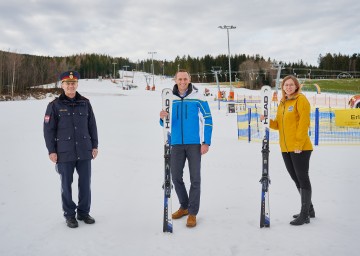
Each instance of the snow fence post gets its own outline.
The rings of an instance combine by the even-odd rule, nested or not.
[[[250,144],[251,140],[251,108],[248,108],[248,141]]]
[[[315,146],[318,146],[319,144],[319,110],[318,106],[315,110],[315,143],[314,141]]]

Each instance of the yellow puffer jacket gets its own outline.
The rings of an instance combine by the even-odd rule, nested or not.
[[[309,137],[308,133],[308,129],[310,125],[310,105],[307,99],[303,94],[299,93],[291,98],[280,102],[277,112],[276,118],[274,120],[270,120],[270,128],[277,130],[279,130],[279,136],[281,151],[284,152],[294,152],[295,149],[304,151],[307,150],[313,150],[312,144]]]

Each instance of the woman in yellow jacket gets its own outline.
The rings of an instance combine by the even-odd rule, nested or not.
[[[301,92],[301,87],[295,76],[286,76],[283,80],[281,88],[282,92],[282,98],[278,107],[276,118],[274,120],[270,120],[270,128],[274,129],[279,131],[279,138],[280,146],[285,165],[301,196],[301,209],[300,213],[293,216],[295,219],[289,223],[295,225],[300,225],[310,222],[310,217],[315,217],[315,212],[311,200],[311,193],[312,191],[309,176],[309,166],[310,158],[313,148],[308,134],[308,130],[310,125],[310,105],[306,97]]]

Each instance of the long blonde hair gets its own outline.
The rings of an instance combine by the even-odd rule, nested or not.
[[[281,84],[282,97],[281,101],[284,101],[286,98],[286,94],[284,90],[284,85],[287,80],[292,79],[296,87],[296,89],[294,93],[294,96],[300,93],[301,91],[301,85],[296,77],[292,75],[287,75],[289,76],[286,76],[283,80]]]

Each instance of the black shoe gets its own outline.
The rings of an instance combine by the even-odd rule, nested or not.
[[[66,219],[66,223],[68,227],[72,228],[76,228],[78,227],[78,223],[76,219],[74,218],[76,217],[70,217]]]
[[[78,214],[77,217],[78,220],[83,221],[87,224],[93,224],[95,223],[95,219],[89,215],[87,215],[83,216]]]

